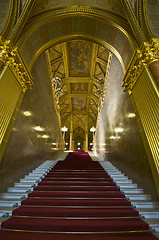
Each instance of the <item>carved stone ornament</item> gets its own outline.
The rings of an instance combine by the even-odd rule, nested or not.
[[[13,47],[10,42],[11,41],[3,41],[0,35],[0,60],[3,64],[4,65],[9,66],[16,78],[22,88],[22,92],[23,90],[24,94],[27,89],[31,89],[31,87],[33,84],[31,75],[27,69],[22,58],[19,53],[17,48],[13,48]]]
[[[151,63],[155,61],[159,61],[159,39],[157,38],[152,38],[150,42],[144,42],[141,47],[140,49],[137,49],[131,61],[125,76],[124,77],[122,87],[126,88],[123,90],[128,92],[130,96],[132,92],[132,90],[140,75],[145,68],[148,68]]]

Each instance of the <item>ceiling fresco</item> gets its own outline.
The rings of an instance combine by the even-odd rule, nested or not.
[[[79,76],[84,76],[89,77],[90,75],[90,69],[91,65],[90,60],[91,62],[92,49],[92,45],[90,42],[78,41],[71,41],[69,42],[68,43],[69,64],[69,73],[70,77]]]
[[[71,93],[80,93],[78,92],[83,93],[88,93],[88,83],[82,83],[76,82],[78,83],[71,83],[70,85],[71,89]]]
[[[110,65],[110,55],[113,55],[105,48],[95,43],[84,40],[72,40],[70,41],[61,43],[51,47],[46,51],[46,55],[48,60],[48,65],[50,72],[50,76],[52,85],[52,89],[55,103],[61,120],[61,126],[65,126],[71,131],[75,134],[73,137],[75,140],[77,136],[75,129],[82,129],[83,132],[89,132],[91,127],[96,126],[97,119],[101,104],[104,93],[104,89],[106,82],[109,70],[108,65]]]
[[[87,99],[85,98],[81,98],[77,97],[79,98],[72,98],[73,110],[74,111],[86,111],[86,109]]]

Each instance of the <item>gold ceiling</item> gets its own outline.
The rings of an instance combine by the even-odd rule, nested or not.
[[[73,135],[74,142],[80,138],[84,141],[85,134],[89,132],[91,127],[96,127],[97,119],[98,115],[100,111],[102,102],[104,95],[104,90],[106,86],[107,78],[112,54],[105,48],[95,43],[83,40],[73,40],[61,43],[50,48],[46,51],[49,66],[54,98],[56,105],[58,111],[61,119],[61,126],[66,126]]]

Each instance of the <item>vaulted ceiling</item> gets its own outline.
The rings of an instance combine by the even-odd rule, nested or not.
[[[66,126],[69,130],[75,134],[74,139],[78,135],[82,134],[82,131],[89,133],[91,127],[96,126],[97,118],[101,107],[102,101],[104,94],[104,90],[106,86],[112,54],[105,48],[95,43],[83,40],[73,40],[64,42],[51,47],[46,51],[52,84],[52,89],[56,106],[60,116],[61,120],[61,126]],[[81,133],[78,132],[77,129],[81,129]]]

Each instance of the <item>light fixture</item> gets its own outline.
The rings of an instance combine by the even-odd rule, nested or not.
[[[47,135],[42,135],[42,138],[47,139],[45,138],[49,138],[49,136]]]
[[[93,127],[91,128],[90,129],[91,132],[95,132],[96,130],[97,129]]]
[[[52,145],[56,145],[56,143],[52,143]]]
[[[41,126],[39,126],[33,127],[34,130],[39,131],[44,131],[44,128],[40,127]]]
[[[60,129],[64,132],[68,131],[68,128],[65,126]]]
[[[120,137],[118,136],[111,136],[108,138],[112,140],[116,139],[120,139]]]
[[[134,118],[135,117],[135,113],[128,113],[127,116],[129,118]]]
[[[96,130],[96,129],[97,128],[94,127],[90,128],[90,131],[93,132],[93,140],[94,138],[94,134]]]
[[[33,114],[29,111],[25,111],[23,112],[24,116],[28,117],[32,115]]]
[[[63,133],[63,140],[65,137],[65,132],[69,131],[67,130],[69,129],[65,126],[61,128],[61,129]]]
[[[80,145],[80,143],[77,143],[77,145]]]
[[[90,146],[94,145],[92,144],[94,143],[90,143]]]
[[[80,150],[80,147],[78,147],[78,150]]]
[[[66,142],[65,145],[68,145],[68,142]]]
[[[123,131],[124,129],[120,127],[116,128],[115,127],[115,132],[118,133],[124,132]]]

